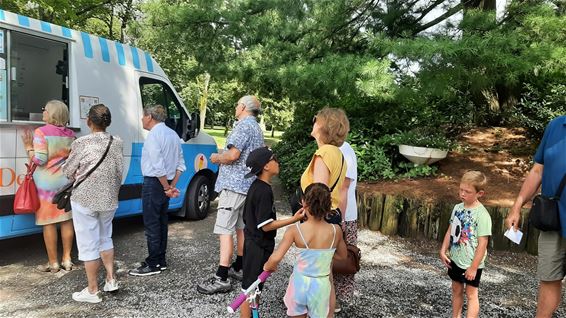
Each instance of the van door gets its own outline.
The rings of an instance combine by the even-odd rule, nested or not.
[[[157,79],[146,77],[140,77],[140,89],[142,100],[142,104],[145,106],[159,104],[165,107],[167,113],[167,117],[165,124],[170,128],[177,132],[180,138],[186,141],[187,139],[187,129],[188,117],[172,90],[166,83]]]

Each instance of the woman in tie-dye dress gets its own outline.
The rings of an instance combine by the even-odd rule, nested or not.
[[[51,201],[56,192],[69,182],[60,168],[69,154],[71,144],[75,138],[74,132],[65,126],[70,119],[67,106],[62,102],[54,100],[47,103],[43,109],[43,119],[47,124],[36,129],[33,133],[28,130],[23,134],[22,139],[29,158],[37,165],[34,175],[34,180],[36,184],[40,201],[40,207],[36,214],[36,224],[43,226],[43,233],[48,259],[47,264],[38,266],[39,270],[47,272],[58,272],[61,266],[66,270],[71,270],[73,265],[71,261],[71,249],[73,244],[74,234],[71,212],[66,212],[57,208]],[[60,266],[57,252],[57,243],[58,239],[57,226],[58,222],[60,224],[63,249],[62,261]]]
[[[293,226],[288,226],[283,239],[276,250],[269,259],[264,266],[264,270],[275,271],[277,266],[293,243],[299,251],[298,258],[293,270],[284,299],[287,309],[287,315],[293,317],[302,317],[325,318],[329,315],[329,304],[331,288],[330,278],[331,264],[333,257],[344,260],[347,256],[347,250],[340,230],[337,225],[327,223],[323,218],[331,210],[331,196],[330,189],[324,183],[314,183],[306,187],[303,204],[308,219],[302,224],[297,223]]]

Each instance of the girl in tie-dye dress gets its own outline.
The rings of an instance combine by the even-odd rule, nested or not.
[[[332,259],[345,259],[347,255],[347,250],[340,230],[337,225],[327,223],[323,218],[331,208],[331,202],[330,189],[324,183],[313,183],[306,188],[303,201],[303,205],[308,219],[303,224],[288,227],[281,243],[264,266],[264,270],[275,271],[278,265],[290,247],[294,243],[299,251],[299,253],[284,299],[287,309],[287,315],[294,317],[310,317],[323,318],[327,317],[329,310],[329,301],[331,288],[330,275]]]
[[[36,214],[36,224],[43,226],[44,240],[48,256],[48,264],[38,266],[38,270],[55,272],[59,270],[60,266],[57,253],[57,224],[60,223],[63,249],[63,255],[61,265],[65,270],[70,270],[73,265],[71,261],[71,252],[74,236],[74,232],[71,217],[71,212],[57,209],[56,205],[51,203],[52,199],[58,190],[69,182],[61,170],[61,166],[69,155],[71,144],[75,138],[74,132],[65,126],[69,119],[68,107],[60,101],[49,101],[43,109],[43,119],[47,124],[36,129],[33,133],[26,131],[22,137],[24,145],[29,157],[37,166],[34,176],[40,202],[40,207]]]

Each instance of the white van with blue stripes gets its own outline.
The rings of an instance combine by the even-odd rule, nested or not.
[[[121,137],[124,142],[124,177],[119,196],[120,201],[116,217],[141,214],[141,187],[143,180],[140,163],[142,149],[147,133],[142,127],[141,120],[144,105],[159,103],[164,105],[168,113],[166,124],[177,132],[183,143],[183,150],[187,169],[176,186],[182,191],[179,197],[170,201],[169,207],[172,212],[189,219],[203,219],[207,215],[218,166],[208,161],[210,154],[217,151],[217,146],[213,138],[200,130],[198,116],[189,113],[162,69],[150,54],[140,49],[89,34],[9,12],[0,9],[0,239],[41,232],[41,228],[36,226],[33,214],[15,215],[13,211],[14,194],[25,174],[25,164],[28,160],[20,137],[25,130],[42,126],[42,108],[48,100],[56,99],[64,101],[70,108],[70,126],[79,136],[89,133],[85,118],[90,106],[99,103],[107,105],[112,113],[112,124],[109,128],[110,133]]]

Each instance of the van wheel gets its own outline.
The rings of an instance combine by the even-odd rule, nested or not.
[[[185,199],[184,206],[185,214],[185,218],[189,220],[201,220],[205,218],[208,214],[210,203],[211,193],[211,189],[209,180],[205,176],[199,175],[194,178],[190,184]]]

